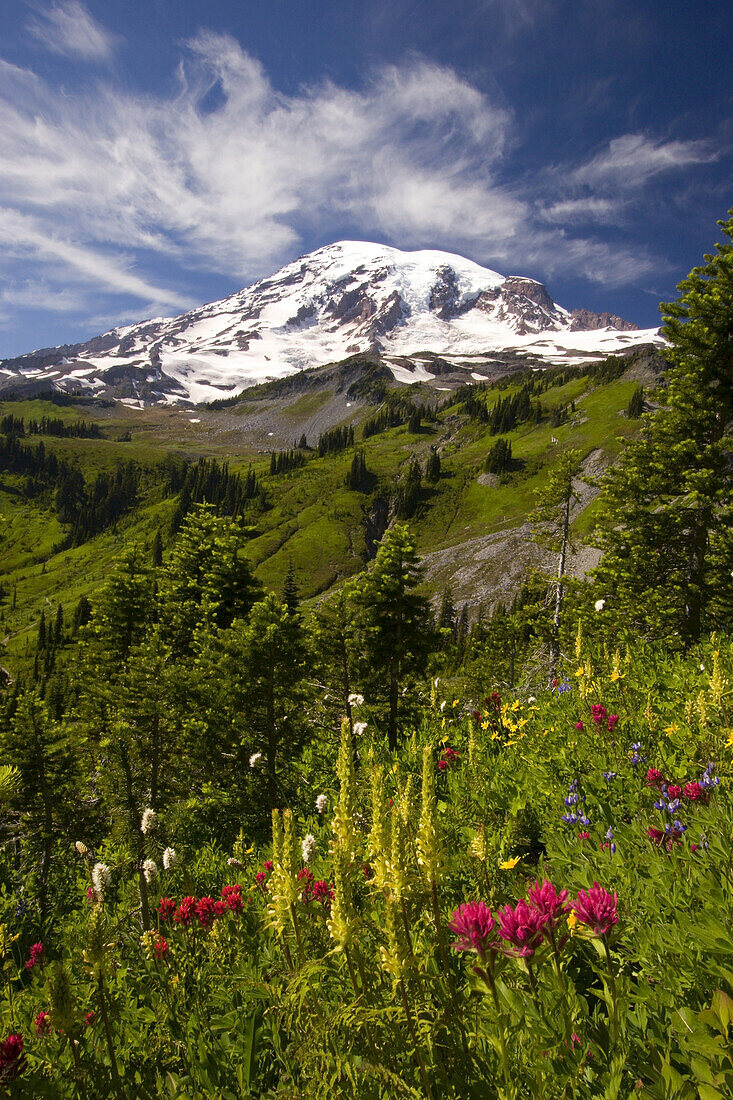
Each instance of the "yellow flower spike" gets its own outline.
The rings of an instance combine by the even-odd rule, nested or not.
[[[499,869],[504,870],[510,870],[514,868],[520,861],[520,857],[514,857],[503,862],[499,864]]]
[[[424,747],[423,758],[421,800],[421,811],[417,839],[418,861],[424,871],[426,882],[430,884],[437,881],[444,858],[442,839],[438,822],[435,771],[435,763],[430,745]]]

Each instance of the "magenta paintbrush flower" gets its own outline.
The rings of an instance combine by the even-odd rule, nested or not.
[[[580,890],[576,899],[573,903],[573,911],[579,922],[590,928],[595,936],[602,936],[608,933],[611,928],[618,923],[617,906],[617,893],[610,894],[595,881],[588,891]]]
[[[561,919],[571,908],[567,903],[568,891],[563,889],[558,893],[554,885],[548,880],[543,880],[542,885],[537,881],[534,886],[529,889],[528,894],[531,905],[542,914],[546,926],[555,929]]]
[[[514,908],[509,904],[497,913],[499,920],[499,935],[513,947],[506,949],[506,953],[517,957],[530,958],[543,941],[547,921],[543,912],[531,905],[525,899],[520,899]]]
[[[495,946],[491,939],[491,935],[496,925],[490,907],[482,901],[465,902],[454,911],[448,926],[457,938],[452,946],[459,951],[475,951],[483,961],[486,957],[489,950]]]

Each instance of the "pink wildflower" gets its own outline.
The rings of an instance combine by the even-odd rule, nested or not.
[[[175,911],[173,918],[174,922],[187,926],[189,925],[197,909],[197,899],[193,896],[189,896],[182,899],[181,903]]]
[[[574,724],[574,728],[577,730],[583,730],[584,728],[584,724],[582,720],[580,720]]]
[[[266,871],[258,871],[255,875],[255,879],[258,885],[262,886],[266,879],[267,875]]]
[[[598,704],[594,704],[591,708],[591,714],[592,720],[595,725],[598,725],[607,720],[608,716],[606,708],[602,705]]]
[[[586,842],[584,841],[590,840],[590,833],[586,831],[582,831],[578,833],[578,837],[581,841]]]
[[[670,800],[678,799],[682,793],[682,787],[676,784],[670,784],[668,788],[668,795]]]
[[[499,925],[499,936],[513,946],[505,950],[507,954],[525,958],[531,957],[542,942],[546,921],[543,913],[521,898],[513,909],[510,904],[498,911]]]
[[[241,912],[243,908],[243,901],[241,895],[241,884],[236,884],[229,886],[224,886],[221,891],[226,910],[237,913]]]
[[[538,881],[529,889],[528,894],[530,902],[544,917],[545,927],[555,930],[562,916],[571,909],[566,902],[568,894],[567,890],[562,890],[558,893],[553,884],[548,880],[544,880],[541,885]]]
[[[213,923],[217,915],[215,907],[215,898],[206,896],[199,899],[196,909],[196,915],[202,928],[208,929]]]
[[[168,921],[173,917],[176,910],[176,904],[170,897],[161,897],[158,904],[157,912],[161,920]]]
[[[581,923],[592,929],[594,936],[602,936],[607,934],[618,921],[617,908],[617,893],[611,894],[594,881],[593,885],[588,891],[580,890],[572,906],[574,914]]]
[[[37,965],[42,964],[45,950],[43,945],[40,941],[31,946],[30,951],[30,957],[24,966],[28,970],[32,969]]]
[[[683,790],[684,796],[688,801],[696,802],[702,799],[704,795],[704,790],[698,781],[693,781],[686,784]]]
[[[438,770],[441,772],[445,771],[447,769],[448,765],[447,761],[442,758],[438,760],[437,765]]]
[[[86,1013],[84,1022],[86,1027],[90,1027],[94,1024],[96,1017],[96,1011],[92,1010]]]
[[[655,768],[648,768],[646,776],[646,782],[648,786],[659,788],[663,780],[663,776],[662,772]]]
[[[273,860],[266,860],[264,863],[264,870],[269,873],[273,870]]]
[[[650,839],[655,843],[660,843],[663,839],[665,835],[663,831],[655,827],[651,826],[647,830],[647,834]]]
[[[166,939],[162,936],[155,942],[154,949],[155,955],[158,960],[164,960],[169,951],[169,945]]]
[[[0,1083],[15,1079],[24,1070],[26,1062],[23,1053],[24,1040],[22,1035],[17,1033],[10,1033],[0,1044]]]
[[[459,951],[469,951],[477,953],[481,960],[485,960],[489,951],[496,948],[491,935],[496,926],[490,907],[482,901],[465,902],[454,911],[448,927],[458,937],[452,946]]]
[[[619,715],[610,715],[608,718],[608,730],[612,732],[615,728],[618,723],[619,719]]]
[[[36,1034],[39,1038],[49,1034],[51,1030],[50,1016],[48,1012],[40,1011],[34,1019],[34,1026]]]
[[[324,906],[329,905],[334,896],[334,890],[332,885],[325,880],[316,880],[309,886],[309,899],[321,901]]]

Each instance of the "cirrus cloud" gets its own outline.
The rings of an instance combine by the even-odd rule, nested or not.
[[[465,252],[482,263],[503,262],[515,271],[530,263],[538,275],[567,272],[612,286],[660,268],[660,261],[642,250],[577,234],[580,223],[612,221],[619,201],[608,193],[609,181],[635,179],[639,188],[655,173],[701,163],[713,155],[704,142],[657,142],[640,134],[620,137],[591,159],[521,181],[511,176],[511,154],[517,140],[515,119],[457,72],[419,56],[376,69],[357,89],[325,80],[286,96],[274,86],[262,64],[229,35],[204,30],[190,40],[166,95],[138,94],[108,77],[66,96],[31,72],[0,60],[0,264],[18,287],[46,286],[59,306],[68,282],[87,295],[89,316],[107,315],[122,295],[121,315],[135,300],[154,312],[191,306],[189,273],[197,269],[245,282],[270,271],[296,254],[304,238],[332,241],[345,226],[403,247],[440,247]],[[111,38],[75,0],[58,0],[33,27],[37,39],[56,26],[65,50],[102,60],[112,51]],[[14,294],[19,307],[31,296],[21,290]]]

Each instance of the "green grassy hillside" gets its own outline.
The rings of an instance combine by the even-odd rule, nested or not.
[[[158,529],[166,546],[176,502],[160,480],[165,462],[214,458],[241,473],[253,469],[267,495],[267,507],[252,507],[243,518],[254,527],[248,553],[264,586],[280,591],[290,562],[303,599],[314,597],[362,569],[369,555],[369,532],[379,538],[397,486],[414,457],[423,470],[431,448],[441,457],[440,478],[433,484],[424,483],[411,521],[428,564],[426,587],[431,596],[450,582],[458,599],[493,602],[517,576],[503,564],[517,553],[504,538],[515,538],[560,452],[567,448],[580,449],[592,474],[614,460],[624,440],[640,426],[624,414],[639,377],[633,364],[614,381],[604,382],[591,375],[570,377],[541,394],[543,420],[520,424],[502,435],[512,446],[514,468],[500,477],[484,472],[485,457],[497,437],[450,395],[437,395],[448,403],[414,432],[405,424],[362,439],[363,421],[381,407],[372,401],[346,401],[336,381],[310,392],[281,395],[271,387],[257,387],[234,406],[200,409],[143,409],[78,402],[66,407],[39,400],[0,402],[0,418],[11,414],[28,422],[48,415],[71,425],[81,418],[100,427],[103,439],[26,436],[24,445],[44,444],[45,450],[79,466],[87,482],[121,462],[133,461],[142,471],[136,506],[101,534],[78,546],[60,548],[68,532],[54,509],[54,488],[28,497],[22,475],[0,472],[0,514],[2,518],[2,615],[9,667],[22,663],[33,650],[38,619],[61,602],[67,623],[81,595],[91,596],[105,580],[124,546],[136,541],[151,547]],[[292,445],[325,409],[330,410],[330,424],[354,424],[355,445],[319,458],[312,436],[303,468],[271,476],[270,451]],[[471,555],[498,541],[485,585],[461,577],[468,548]],[[345,479],[356,450],[363,451],[370,477],[365,492],[346,489]],[[518,392],[526,376],[479,390],[487,406]],[[593,489],[585,488],[574,521],[579,531],[592,525]],[[415,401],[436,401],[435,391],[409,390]],[[553,425],[553,409],[569,408],[566,421]],[[523,567],[540,559],[530,546],[522,560]],[[272,436],[265,432],[268,408],[274,410]]]

